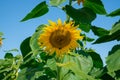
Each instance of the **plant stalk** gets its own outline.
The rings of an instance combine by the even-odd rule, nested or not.
[[[70,20],[70,16],[66,14],[66,22],[67,24]],[[72,4],[72,0],[69,0],[69,6],[73,5]]]

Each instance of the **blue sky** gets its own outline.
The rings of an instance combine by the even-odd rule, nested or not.
[[[26,38],[32,35],[34,32],[37,26],[41,25],[39,24],[44,24],[48,23],[48,19],[49,20],[57,21],[58,18],[62,18],[60,19],[65,20],[66,17],[64,12],[61,10],[57,8],[51,7],[49,9],[49,13],[39,18],[34,19],[23,22],[20,22],[21,19],[29,12],[38,4],[41,2],[39,1],[45,1],[43,0],[1,0],[0,5],[0,32],[3,32],[4,34],[4,36],[2,37],[7,38],[3,41],[3,45],[1,49],[0,47],[0,58],[3,58],[4,56],[4,51],[6,50],[10,50],[15,48],[19,49],[20,43]],[[96,50],[101,56],[104,61],[105,61],[105,57],[107,56],[108,52],[109,51],[110,51],[113,46],[114,45],[118,43],[117,41],[114,41],[110,42],[101,44],[91,45],[89,42],[87,45],[88,48],[92,48]],[[120,18],[120,17],[114,17],[114,18],[102,16],[103,15],[98,15],[96,19],[96,20],[93,21],[92,24],[97,26],[102,27],[109,30],[115,22],[119,20]],[[120,1],[118,0],[102,0],[102,1],[107,12],[110,13],[110,12],[119,8],[120,8]],[[96,39],[96,36],[92,36],[94,35],[90,32],[88,35],[90,37],[95,37]],[[14,55],[16,55],[15,53]],[[20,51],[19,52],[20,54]]]

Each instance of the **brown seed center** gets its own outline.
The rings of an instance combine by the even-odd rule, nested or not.
[[[52,46],[57,48],[61,49],[69,44],[71,40],[71,35],[69,31],[59,30],[55,30],[55,31],[51,33],[49,40]]]

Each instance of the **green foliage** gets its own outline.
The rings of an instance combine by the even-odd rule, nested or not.
[[[93,66],[97,68],[102,68],[103,67],[103,63],[101,58],[99,54],[98,55],[95,51],[91,50],[88,50],[87,52],[92,58],[93,62]]]
[[[120,62],[119,58],[120,54],[120,45],[116,45],[116,47],[115,45],[109,53],[109,55],[106,59],[106,62],[108,66],[107,67],[109,72],[113,72],[119,70],[120,70]],[[114,64],[114,65],[113,66],[113,64]]]
[[[39,52],[40,48],[37,42],[38,42],[38,38],[41,33],[40,29],[39,31],[35,32],[31,38],[30,41],[30,46],[32,50],[34,55],[37,55]]]
[[[118,72],[119,72],[120,68],[119,55],[120,57],[120,45],[115,45],[109,53],[109,55],[106,59],[107,66],[108,70],[108,72],[111,76],[117,80],[119,80],[120,78],[120,76]]]
[[[119,42],[120,38],[120,22],[116,22],[113,26],[112,29],[111,29],[109,34],[103,36],[98,38],[94,43],[95,44],[107,42],[115,40],[118,40]]]
[[[101,0],[84,0],[84,5],[83,3],[84,7],[87,7],[93,10],[95,13],[103,15],[106,14],[106,10],[104,9],[104,5],[103,5]]]
[[[27,54],[28,56],[28,54],[31,50],[30,45],[29,45],[31,37],[26,38],[22,43],[21,42],[20,49],[23,57],[25,57]],[[29,54],[29,56],[28,59],[30,56]]]
[[[48,11],[49,10],[47,5],[45,1],[42,2],[36,6],[33,10],[24,17],[21,21],[25,21],[33,18],[39,17],[47,13]]]
[[[110,34],[112,34],[120,30],[120,19],[119,21],[115,23],[110,31]]]
[[[89,37],[87,37],[85,36],[83,40],[90,42],[94,41],[94,39]]]
[[[109,31],[104,29],[104,28],[93,26],[91,28],[95,36],[96,35],[100,37],[106,35],[110,34],[109,33]]]
[[[5,58],[6,59],[0,59],[0,79],[3,80],[16,80],[17,76],[18,78],[18,73],[19,67],[22,61],[22,56],[20,55],[18,55],[14,57],[13,56],[11,53],[6,53]]]
[[[13,54],[11,53],[6,53],[4,57],[5,58],[13,58]]]
[[[60,75],[60,80],[68,80],[71,79],[69,80],[73,79],[77,80],[82,79],[87,79],[94,80],[91,76],[87,75],[88,73],[91,69],[93,65],[92,60],[90,56],[79,55],[77,54],[71,53],[70,55],[66,55],[63,60],[62,63],[58,63],[57,66],[58,64],[58,68],[60,68],[60,73],[61,77]]]
[[[120,8],[116,10],[107,15],[108,16],[112,17],[119,16],[120,16]]]
[[[109,53],[107,57],[106,58],[106,65],[104,65],[102,60],[100,56],[97,52],[90,48],[90,49],[86,48],[86,46],[87,42],[91,42],[95,40],[94,39],[86,35],[86,31],[87,33],[91,30],[98,38],[94,43],[94,44],[98,44],[107,42],[115,40],[119,41],[120,39],[120,21],[116,22],[110,30],[107,30],[103,28],[91,25],[92,21],[96,20],[96,14],[105,15],[107,14],[103,4],[101,0],[84,0],[83,2],[83,6],[78,9],[71,3],[79,0],[69,0],[69,4],[67,4],[67,0],[50,0],[49,3],[45,3],[48,2],[44,0],[44,1],[39,3],[36,7],[32,9],[32,11],[25,16],[21,21],[27,21],[27,20],[43,16],[44,15],[49,11],[48,7],[53,7],[60,8],[62,3],[66,3],[64,4],[63,4],[61,9],[65,12],[67,17],[66,22],[72,21],[75,22],[75,25],[78,25],[78,29],[81,29],[85,32],[80,34],[85,37],[84,38],[83,40],[78,40],[77,42],[79,43],[80,47],[79,47],[74,50],[70,50],[68,53],[61,57],[56,57],[55,54],[51,55],[48,55],[44,50],[45,47],[43,48],[42,49],[38,43],[38,39],[40,36],[40,34],[44,32],[43,29],[47,25],[45,24],[40,24],[36,29],[33,35],[29,37],[22,41],[21,46],[20,44],[21,55],[18,55],[14,56],[13,53],[15,52],[19,53],[18,49],[12,49],[4,52],[6,52],[4,59],[0,59],[0,79],[3,80],[120,80],[120,57],[119,59],[120,53],[120,44],[115,45]],[[108,14],[107,15],[112,17],[120,15],[120,9],[118,9]],[[0,39],[3,35],[2,31],[0,32]]]
[[[66,13],[76,21],[83,23],[90,23],[96,18],[96,14],[92,11],[92,9],[85,7],[84,7],[80,9],[76,9],[71,6],[67,5],[66,4],[66,8],[64,9],[66,9]]]
[[[4,36],[3,35],[2,31],[1,33],[0,31],[0,37]]]
[[[67,0],[50,0],[50,4],[53,6],[58,6]]]
[[[65,9],[67,14],[72,18],[73,18],[73,21],[74,19],[76,23],[80,25],[80,28],[86,32],[89,32],[91,26],[90,25],[91,22],[96,18],[96,14],[94,13],[92,9],[85,7],[78,9],[73,8],[72,6],[66,5]]]

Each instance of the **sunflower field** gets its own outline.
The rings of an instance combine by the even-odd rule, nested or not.
[[[17,55],[15,56],[11,53],[17,50],[15,50],[15,49],[5,53],[4,59],[0,59],[0,80],[120,80],[120,43],[119,45],[120,37],[120,20],[116,21],[109,31],[101,27],[97,27],[97,25],[93,25],[91,24],[97,17],[97,15],[103,15],[107,17],[113,17],[120,16],[120,8],[119,8],[115,10],[110,13],[107,13],[101,0],[49,0],[49,3],[45,0],[37,4],[24,18],[22,18],[21,22],[23,22],[31,19],[40,18],[49,12],[49,7],[53,7],[57,8],[65,13],[66,17],[66,20],[63,20],[60,18],[57,19],[59,20],[53,21],[50,19],[45,22],[48,22],[48,24],[40,24],[40,26],[36,27],[36,29],[33,35],[29,37],[22,41],[20,47],[21,55]],[[106,62],[104,65],[102,60],[100,54],[97,53],[94,49],[86,47],[87,43],[91,43],[92,45],[101,44],[108,42],[115,41],[115,40],[119,43],[115,45],[110,49],[112,50],[108,52],[108,56],[105,58]],[[90,32],[91,31],[96,37],[97,35],[97,39],[89,38],[86,34]],[[2,32],[0,32],[0,47],[2,47],[4,37]],[[76,5],[80,6],[78,7],[74,6]],[[50,15],[51,17],[52,19],[52,15]]]

